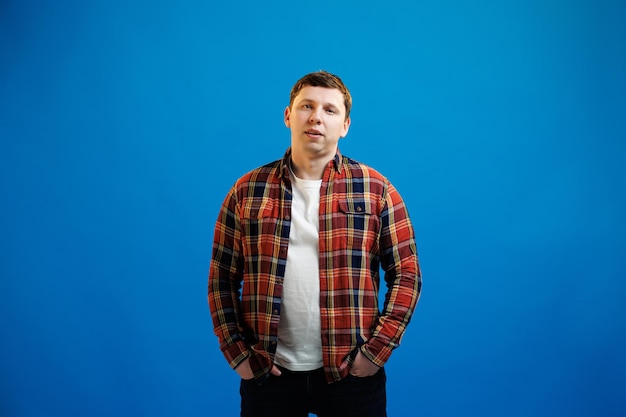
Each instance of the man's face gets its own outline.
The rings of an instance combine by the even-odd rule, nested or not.
[[[284,116],[285,123],[291,130],[291,143],[293,152],[313,158],[326,157],[332,158],[336,152],[339,139],[347,134],[350,124],[350,119],[346,117],[346,111],[343,94],[337,89],[321,87],[305,86],[298,92],[291,106],[286,108]]]

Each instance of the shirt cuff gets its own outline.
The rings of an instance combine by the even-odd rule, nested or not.
[[[222,349],[222,351],[225,357],[232,369],[234,369],[242,363],[246,359],[250,356],[250,352],[246,345],[243,341],[238,341],[233,344]]]
[[[380,367],[383,367],[388,360],[391,355],[393,349],[388,346],[384,341],[379,338],[374,337],[361,347],[361,353],[371,361],[371,362]]]

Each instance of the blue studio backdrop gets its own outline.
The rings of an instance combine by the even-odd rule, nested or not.
[[[238,381],[219,351],[206,301],[206,284],[214,222],[227,189],[246,171],[282,156],[290,141],[282,118],[292,84],[305,73],[322,69],[338,74],[353,92],[354,104],[350,134],[339,143],[344,154],[377,168],[393,182],[405,199],[415,225],[424,280],[423,295],[403,342],[387,364],[389,416],[626,416],[626,229],[624,219],[626,208],[626,4],[622,1],[494,0],[285,2],[147,1],[29,1],[0,1],[0,242],[0,416],[238,416]]]

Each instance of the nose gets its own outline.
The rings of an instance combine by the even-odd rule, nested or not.
[[[324,110],[319,107],[316,107],[315,109],[311,111],[310,118],[310,123],[316,124],[320,124],[322,119],[322,111]]]

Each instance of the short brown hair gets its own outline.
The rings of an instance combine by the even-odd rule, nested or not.
[[[352,103],[352,98],[348,89],[339,77],[328,72],[321,70],[306,75],[297,81],[292,88],[290,95],[290,99],[289,108],[291,108],[295,98],[302,88],[306,86],[321,87],[338,89],[343,94],[346,111],[346,119],[349,117]]]

